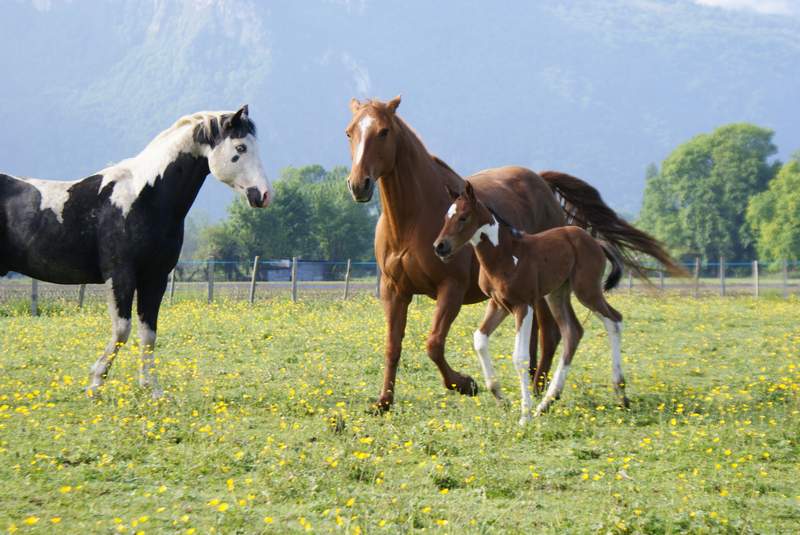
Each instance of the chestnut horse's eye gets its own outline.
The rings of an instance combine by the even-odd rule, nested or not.
[[[378,135],[380,138],[384,138],[387,137],[389,131],[388,128],[384,128],[379,131]]]
[[[349,130],[346,130],[345,133],[347,138],[351,138],[351,134]]]

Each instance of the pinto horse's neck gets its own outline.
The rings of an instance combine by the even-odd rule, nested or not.
[[[477,257],[481,266],[490,272],[496,272],[516,263],[512,253],[512,231],[508,226],[498,223],[496,219],[492,215],[492,222],[479,228],[471,240]]]
[[[382,209],[388,225],[390,242],[399,247],[403,247],[418,228],[436,228],[449,201],[445,184],[453,184],[461,180],[453,171],[441,164],[428,152],[419,138],[400,118],[395,119],[400,125],[394,170],[381,177],[379,184]]]

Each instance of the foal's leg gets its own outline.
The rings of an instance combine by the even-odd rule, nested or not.
[[[97,395],[99,387],[103,385],[113,361],[116,357],[121,346],[127,342],[131,328],[131,313],[134,290],[133,277],[121,274],[107,281],[108,293],[108,307],[112,322],[111,337],[102,356],[97,359],[90,372],[90,383],[86,390],[89,396]]]
[[[527,305],[522,305],[514,310],[517,332],[515,340],[515,347],[512,357],[514,365],[520,380],[521,396],[521,416],[519,422],[520,425],[525,425],[530,419],[530,413],[532,405],[530,389],[530,378],[529,374],[530,356],[530,340],[534,313],[532,307]]]
[[[163,391],[158,381],[154,368],[155,363],[154,350],[156,339],[158,315],[161,302],[167,283],[167,276],[157,276],[139,284],[137,290],[137,310],[139,318],[139,334],[141,346],[141,362],[139,380],[140,386],[150,388],[152,397],[157,400],[163,395]]]
[[[475,395],[479,392],[477,384],[470,376],[454,371],[447,362],[444,354],[446,338],[452,323],[458,314],[463,301],[464,289],[460,284],[453,282],[446,282],[438,289],[436,307],[432,328],[427,341],[427,348],[429,357],[437,366],[442,376],[446,388],[457,390],[460,394]]]
[[[494,300],[490,299],[488,303],[485,315],[479,327],[474,333],[473,337],[475,350],[478,355],[485,380],[486,386],[499,401],[503,399],[499,384],[496,379],[489,351],[489,337],[506,317],[509,313],[505,309],[497,305]]]
[[[546,299],[554,318],[560,329],[564,344],[561,358],[545,395],[536,410],[536,416],[540,415],[548,409],[554,400],[559,398],[563,390],[566,378],[572,359],[583,334],[583,329],[576,317],[570,301],[570,286],[566,284],[560,288],[548,295]]]
[[[536,312],[536,321],[541,332],[541,357],[536,365],[535,360],[536,351],[535,342],[535,336],[532,336],[531,347],[531,373],[533,381],[533,390],[536,395],[543,393],[551,367],[554,354],[561,338],[560,330],[545,300],[541,299],[537,303],[535,308]]]

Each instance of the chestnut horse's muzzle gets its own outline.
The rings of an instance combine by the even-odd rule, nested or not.
[[[452,258],[453,254],[452,246],[448,240],[437,240],[434,244],[434,251],[437,256],[442,262],[447,263]]]
[[[356,202],[365,203],[370,201],[374,193],[375,185],[377,181],[371,177],[365,177],[358,186],[354,186],[350,178],[347,179],[348,188],[350,191],[353,198]]]

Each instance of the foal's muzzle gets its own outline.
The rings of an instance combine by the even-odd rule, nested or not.
[[[350,191],[353,198],[356,202],[365,203],[370,201],[373,195],[375,186],[376,180],[368,176],[363,179],[360,185],[354,186],[350,178],[348,178],[348,188]]]
[[[251,207],[262,208],[267,207],[270,202],[270,196],[269,189],[262,194],[256,187],[251,187],[246,190],[246,196]]]

